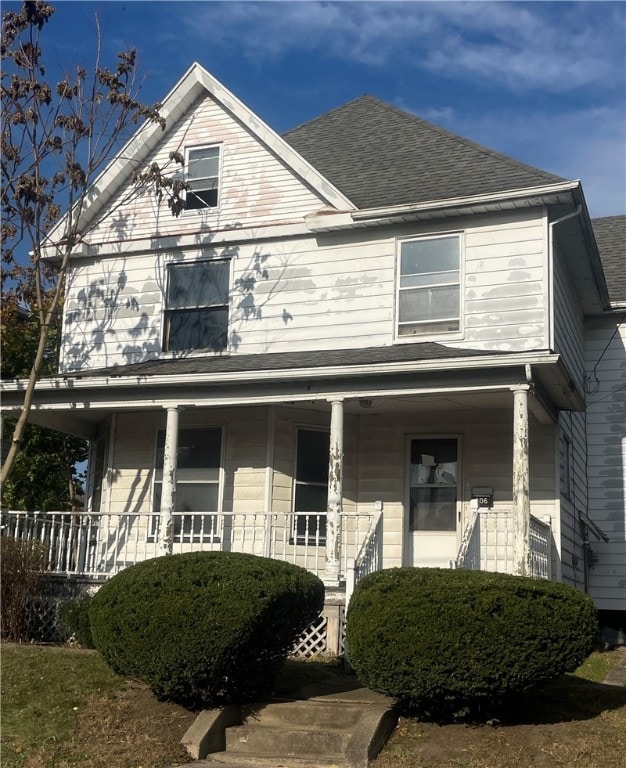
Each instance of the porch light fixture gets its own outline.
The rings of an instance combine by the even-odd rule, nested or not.
[[[359,404],[361,408],[368,409],[372,407],[372,403],[373,403],[372,399],[359,399]]]

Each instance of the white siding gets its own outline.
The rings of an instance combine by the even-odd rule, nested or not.
[[[615,313],[612,317],[587,321],[585,340],[586,364],[588,382],[587,413],[589,516],[610,539],[608,544],[591,540],[596,563],[590,573],[590,592],[600,609],[626,611],[626,313]]]
[[[464,231],[464,256],[462,292],[463,328],[459,335],[445,336],[443,342],[453,347],[511,351],[546,348],[547,302],[542,282],[545,269],[544,226],[540,210],[496,215],[390,230],[321,235],[255,243],[245,242],[225,248],[202,248],[154,251],[150,253],[85,260],[72,269],[67,286],[61,370],[92,369],[143,361],[159,356],[162,343],[162,318],[167,262],[224,256],[233,258],[228,352],[238,354],[388,346],[394,343],[396,237],[452,231]]]
[[[184,154],[184,148],[209,144],[220,144],[222,153],[219,204],[219,208],[187,211],[175,218],[164,203],[158,205],[153,193],[134,194],[129,201],[130,183],[121,188],[113,197],[99,224],[87,233],[89,244],[110,243],[115,250],[115,242],[143,238],[154,238],[155,243],[162,237],[192,234],[208,238],[218,230],[263,225],[298,220],[322,207],[324,200],[315,193],[230,113],[207,96],[192,106],[184,116],[169,129],[157,151],[148,157],[142,167],[147,167],[154,161],[171,173],[182,167],[169,161],[169,153],[175,151]]]
[[[587,498],[585,421],[585,414],[577,412],[561,412],[559,416],[557,445],[559,465],[556,474],[556,480],[559,484],[559,493],[561,540],[561,572],[563,581],[583,590],[585,583],[583,544],[578,513],[586,510]],[[560,478],[567,465],[566,450],[569,441],[569,490]]]
[[[565,255],[556,247],[554,257],[554,339],[555,351],[561,354],[566,365],[578,388],[582,393],[584,384],[584,346],[583,315],[581,304],[574,290],[571,279],[566,270]]]

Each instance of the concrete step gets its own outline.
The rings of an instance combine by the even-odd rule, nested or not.
[[[357,724],[361,717],[363,712],[362,706],[351,704],[313,700],[306,701],[296,700],[273,703],[249,713],[244,712],[247,725],[256,723],[267,726],[278,725],[286,727],[297,726],[310,726],[317,729],[322,728],[330,728],[335,730],[350,729]]]
[[[321,758],[301,758],[292,756],[285,759],[278,758],[274,756],[262,756],[239,753],[222,752],[210,755],[204,760],[194,762],[177,768],[342,768],[346,765],[343,761],[335,759],[325,760]]]
[[[312,726],[267,726],[257,723],[233,727],[226,729],[226,752],[240,753],[264,756],[291,757],[309,757],[313,755],[324,759],[335,758],[342,758],[345,753],[351,734],[345,730],[318,729]]]

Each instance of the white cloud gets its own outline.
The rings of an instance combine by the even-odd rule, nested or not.
[[[509,88],[521,90],[537,88],[560,92],[591,84],[604,88],[618,83],[624,72],[624,6],[620,3],[529,3],[457,2],[421,3],[371,2],[365,3],[287,2],[245,3],[229,2],[194,6],[194,12],[186,17],[187,29],[197,37],[206,36],[207,45],[237,46],[245,58],[259,62],[280,57],[293,50],[308,51],[374,67],[393,65],[411,70],[428,69],[446,76],[501,83]]]

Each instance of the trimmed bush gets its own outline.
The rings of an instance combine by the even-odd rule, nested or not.
[[[284,660],[299,635],[320,614],[324,599],[324,587],[316,576],[292,564],[239,553],[197,552],[163,557],[145,561],[119,573],[106,583],[93,598],[90,610],[91,630],[95,646],[114,670],[123,675],[138,678],[149,684],[155,693],[192,708],[254,699],[268,692]]]
[[[487,704],[491,704],[576,668],[592,652],[597,636],[596,608],[588,596],[565,585],[522,577],[474,571],[415,568],[401,568],[382,571],[367,576],[357,585],[347,613],[347,641],[350,662],[362,683],[375,690],[398,698],[410,708],[435,713],[468,712]]]
[[[92,600],[91,596],[84,596],[82,597],[68,601],[62,604],[59,610],[59,621],[64,639],[68,641],[71,637],[81,646],[85,648],[94,648],[91,632],[91,627],[89,615],[89,610]]]

